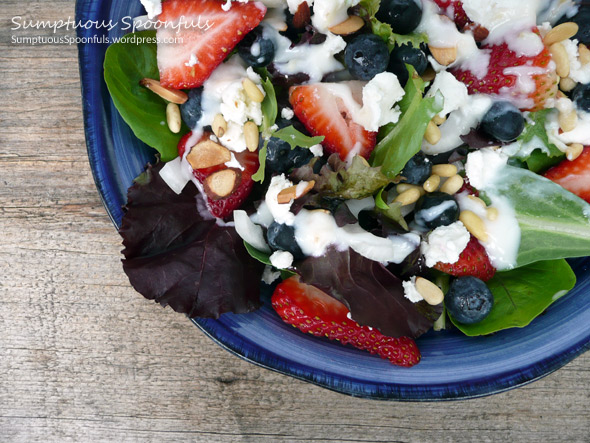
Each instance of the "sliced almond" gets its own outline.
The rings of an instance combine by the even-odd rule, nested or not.
[[[236,170],[232,169],[224,169],[208,176],[205,180],[205,184],[209,191],[219,198],[224,198],[231,194],[235,187],[238,176]]]
[[[312,190],[315,184],[315,180],[312,180],[308,182],[302,182],[297,185],[292,186],[284,189],[279,192],[277,196],[277,202],[280,204],[285,204],[290,202],[295,199],[299,198],[305,195]]]
[[[185,103],[188,99],[188,95],[182,91],[175,89],[169,88],[161,85],[159,81],[153,79],[145,78],[139,82],[140,85],[145,87],[149,89],[158,95],[162,98],[172,103],[179,104]]]
[[[193,169],[201,169],[215,166],[231,161],[231,154],[229,150],[223,146],[208,139],[200,142],[192,148],[186,158]]]
[[[365,25],[364,21],[361,17],[352,15],[354,16],[349,16],[346,20],[336,25],[329,28],[330,32],[337,35],[349,35],[354,33],[361,29]]]
[[[546,46],[550,46],[556,43],[558,43],[575,36],[579,29],[579,27],[576,23],[572,22],[567,22],[559,25],[550,30],[545,36],[543,40]]]
[[[457,47],[443,48],[434,47],[429,45],[429,48],[432,55],[437,62],[444,66],[447,66],[454,62],[457,58]]]

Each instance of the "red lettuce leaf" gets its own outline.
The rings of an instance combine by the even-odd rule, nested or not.
[[[353,319],[360,324],[377,328],[384,335],[395,337],[405,336],[416,338],[429,330],[442,313],[442,305],[430,306],[425,302],[413,303],[404,297],[402,281],[381,264],[363,257],[352,250],[340,251],[331,248],[323,257],[311,257],[301,262],[297,268],[303,282],[319,288],[347,306]]]
[[[233,227],[220,227],[209,217],[197,208],[198,199],[202,199],[196,188],[189,184],[180,195],[175,194],[157,174],[163,165],[159,164],[146,170],[128,190],[128,202],[119,232],[123,239],[123,267],[133,287],[145,297],[192,317],[217,318],[225,312],[242,313],[250,312],[260,307],[260,282],[263,266],[249,256],[240,238]]]

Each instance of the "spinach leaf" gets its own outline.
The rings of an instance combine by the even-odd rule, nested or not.
[[[580,198],[553,182],[528,170],[505,165],[498,173],[494,182],[495,192],[508,199],[515,212],[521,231],[521,241],[517,258],[517,267],[538,261],[590,255],[590,205]],[[487,195],[493,200],[493,194],[486,191]]]
[[[439,92],[435,97],[423,98],[423,93],[426,83],[419,77],[414,75],[415,71],[413,67],[407,65],[409,69],[409,79],[405,89],[405,94],[399,105],[402,112],[400,120],[394,124],[389,124],[380,129],[379,140],[371,156],[371,165],[376,166],[381,166],[383,174],[392,179],[401,172],[407,161],[420,151],[426,127],[435,114],[442,110],[443,102],[442,97]]]
[[[267,136],[270,129],[275,123],[278,112],[278,106],[274,87],[267,75],[261,83],[265,92],[265,98],[261,104],[261,108],[263,119],[261,129],[264,136]]]
[[[509,271],[497,273],[487,284],[494,296],[494,305],[489,315],[483,321],[470,325],[460,324],[450,316],[452,322],[463,332],[469,336],[483,335],[514,327],[523,327],[527,325],[550,305],[574,287],[576,280],[575,274],[565,260],[542,261]]]
[[[140,80],[144,78],[159,79],[156,55],[156,43],[137,44],[135,40],[132,44],[129,40],[134,37],[139,38],[155,37],[155,31],[145,31],[125,36],[117,43],[112,44],[106,51],[104,66],[104,78],[115,106],[125,122],[129,125],[136,137],[159,152],[162,161],[169,161],[178,156],[177,147],[179,140],[188,129],[184,124],[179,134],[172,133],[166,123],[166,110],[167,102],[146,88],[139,85]]]

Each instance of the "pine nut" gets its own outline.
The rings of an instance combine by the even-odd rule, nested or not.
[[[573,143],[568,146],[568,147],[566,151],[566,158],[570,161],[572,161],[579,157],[583,151],[584,147],[582,144],[577,143]]]
[[[573,109],[568,112],[560,112],[558,116],[558,121],[561,129],[565,132],[569,132],[575,129],[577,125],[578,121],[578,117],[575,109]]]
[[[418,201],[421,196],[419,189],[415,188],[411,188],[401,193],[395,198],[394,202],[399,202],[403,206],[409,205],[414,203]]]
[[[153,79],[147,78],[143,78],[139,83],[140,85],[149,89],[156,94],[162,98],[172,103],[181,104],[185,103],[188,99],[188,95],[182,91],[162,86],[159,81]]]
[[[257,125],[251,121],[247,121],[244,126],[244,135],[247,148],[250,152],[254,152],[258,149],[259,139],[259,131]]]
[[[487,206],[485,202],[480,198],[474,195],[470,194],[467,197],[474,202],[478,204],[483,208],[484,208]]]
[[[459,219],[464,225],[469,232],[480,241],[487,241],[488,237],[483,220],[477,215],[471,211],[466,210],[460,212]]]
[[[330,32],[337,35],[349,35],[354,33],[361,29],[365,25],[364,21],[361,17],[352,15],[348,17],[345,21],[338,24],[329,28]]]
[[[464,183],[464,179],[460,175],[456,174],[445,181],[440,188],[441,192],[443,192],[452,195],[460,190]]]
[[[498,214],[498,209],[495,207],[488,207],[486,211],[486,216],[488,220],[493,221],[497,219],[499,212]]]
[[[264,100],[264,95],[253,81],[248,78],[243,78],[242,85],[247,95],[253,102],[260,103]]]
[[[430,52],[435,60],[443,66],[447,66],[454,62],[457,58],[457,47],[444,48],[440,48],[434,47],[429,45]]]
[[[570,67],[569,58],[566,50],[564,46],[560,43],[553,43],[549,48],[552,58],[556,65],[556,71],[557,75],[563,78],[568,76],[570,72]]]
[[[182,119],[181,118],[180,108],[177,104],[173,103],[168,103],[166,109],[167,124],[171,132],[175,133],[175,134],[180,132]]]
[[[212,129],[215,135],[220,138],[224,136],[224,135],[227,130],[227,123],[222,114],[218,113],[214,117],[212,125]]]
[[[457,174],[458,171],[456,166],[451,164],[436,164],[438,165],[433,165],[432,169],[432,173],[440,176],[441,177],[451,177]]]
[[[417,185],[406,183],[401,183],[396,186],[396,190],[398,194],[400,194],[410,189],[417,189],[423,196],[425,192],[423,188]]]
[[[436,145],[440,140],[442,136],[439,127],[432,121],[431,120],[428,124],[424,137],[426,141],[432,145]]]
[[[561,42],[574,36],[578,31],[579,27],[576,23],[572,22],[567,22],[559,25],[550,30],[545,36],[543,40],[546,46],[550,46],[556,43]]]
[[[565,92],[569,92],[573,90],[575,88],[577,84],[575,81],[568,77],[563,77],[565,78],[561,78],[559,86],[561,90]]]
[[[438,114],[436,114],[432,119],[435,124],[439,126],[443,124],[446,120],[447,118],[446,116],[442,117]]]
[[[438,286],[432,282],[422,277],[417,277],[415,283],[416,289],[428,304],[433,305],[437,305],[443,302],[444,298],[444,294]]]
[[[435,174],[433,174],[425,181],[423,185],[423,189],[427,192],[433,192],[437,190],[439,186],[441,181],[441,177]]]
[[[578,51],[579,49],[579,60],[583,67],[584,66],[589,63],[590,63],[590,49],[584,44],[579,44]]]

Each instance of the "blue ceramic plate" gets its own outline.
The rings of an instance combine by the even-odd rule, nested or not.
[[[526,328],[507,330],[488,337],[468,338],[456,332],[429,333],[417,340],[423,356],[420,364],[410,369],[396,367],[378,357],[300,333],[283,323],[267,304],[255,313],[244,315],[225,315],[219,320],[194,320],[195,324],[221,346],[250,362],[339,392],[361,397],[415,401],[458,399],[488,395],[516,387],[537,379],[559,368],[590,347],[590,258],[571,261],[580,281],[575,289]],[[153,152],[135,138],[114,107],[103,80],[103,61],[107,44],[90,42],[80,44],[79,53],[85,125],[89,159],[97,186],[109,214],[115,225],[119,226],[127,189],[146,163],[153,160]],[[118,1],[104,0],[78,0],[76,7],[76,20],[119,21],[122,17],[143,15],[139,0]],[[124,33],[119,26],[110,31],[92,29],[79,31],[79,37],[93,38],[120,36]]]

